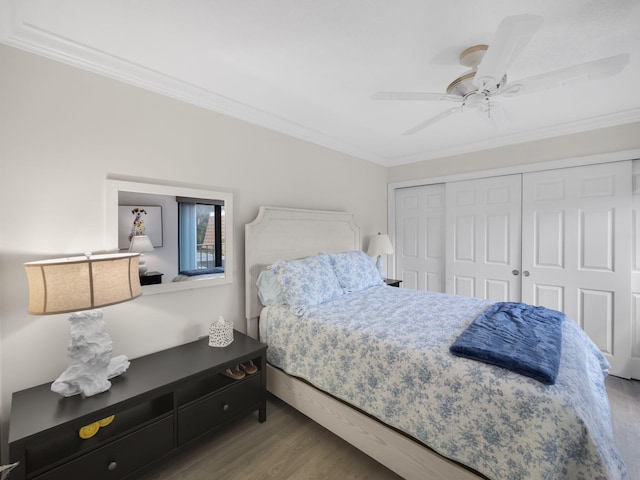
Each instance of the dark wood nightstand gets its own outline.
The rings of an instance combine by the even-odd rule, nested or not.
[[[147,285],[162,284],[162,278],[163,274],[155,271],[151,271],[139,276],[141,285]]]
[[[386,278],[385,280],[384,280],[387,285],[394,287],[400,287],[400,283],[402,283],[402,281],[403,280]]]
[[[21,462],[11,473],[11,480],[37,479],[46,480],[136,478],[137,473],[150,465],[161,461],[178,450],[192,447],[192,443],[234,420],[257,411],[260,423],[266,421],[266,345],[234,330],[234,341],[224,348],[210,347],[206,338],[132,360],[128,370],[112,380],[111,390],[86,398],[79,395],[65,398],[51,391],[49,383],[14,393],[12,399],[9,436],[9,453],[11,462]],[[250,360],[258,367],[258,371],[239,380],[234,380],[222,374],[225,370]],[[103,423],[92,437],[84,439],[79,436],[79,428]],[[103,422],[113,416],[111,423]]]

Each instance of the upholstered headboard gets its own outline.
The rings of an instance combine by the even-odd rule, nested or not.
[[[287,260],[307,257],[322,252],[338,252],[361,249],[360,229],[356,223],[352,214],[342,212],[307,210],[261,206],[257,216],[251,223],[245,225],[245,282],[247,334],[255,338],[258,336],[257,322],[262,306],[258,297],[256,283],[258,275],[264,268],[278,260]]]

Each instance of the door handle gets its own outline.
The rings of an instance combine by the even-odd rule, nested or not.
[[[528,277],[530,274],[530,272],[525,270],[524,272],[523,270],[523,276]]]
[[[517,276],[519,273],[519,271],[517,270],[512,270],[512,274],[515,276]]]

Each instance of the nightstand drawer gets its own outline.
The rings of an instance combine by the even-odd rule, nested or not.
[[[173,414],[134,433],[112,442],[48,472],[38,476],[33,480],[64,480],[84,478],[94,480],[109,480],[120,479],[170,452],[173,448]]]
[[[260,407],[261,399],[261,371],[246,378],[218,393],[211,394],[184,406],[178,411],[178,446],[183,444],[214,428],[255,405],[256,411]]]

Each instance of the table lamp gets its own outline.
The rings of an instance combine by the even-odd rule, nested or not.
[[[131,238],[129,249],[130,253],[140,253],[139,264],[139,275],[145,275],[148,269],[145,262],[143,253],[155,250],[149,237],[145,235],[136,235]]]
[[[106,330],[102,312],[99,308],[131,300],[142,294],[138,270],[139,254],[125,253],[81,256],[25,263],[29,286],[29,314],[44,315],[73,312],[70,317],[71,341],[68,350],[70,361],[69,367],[51,384],[51,390],[66,397],[78,394],[88,397],[108,390],[111,385],[110,379],[126,371],[129,366],[128,358],[124,354],[112,358],[112,341]]]
[[[386,278],[384,266],[382,259],[382,255],[393,254],[394,252],[393,247],[387,234],[377,233],[379,234],[371,237],[367,253],[370,256],[377,256],[376,266],[382,278]]]

